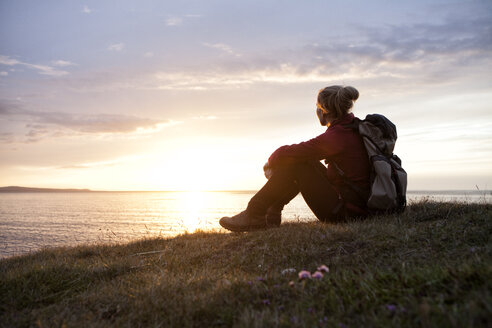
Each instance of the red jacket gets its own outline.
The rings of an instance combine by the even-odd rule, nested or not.
[[[282,146],[272,153],[268,161],[270,166],[274,167],[278,165],[286,164],[306,160],[326,160],[330,162],[335,162],[348,179],[364,190],[369,190],[370,182],[370,163],[361,136],[351,128],[344,126],[353,122],[354,118],[353,114],[349,113],[342,118],[331,123],[331,124],[324,133],[310,140],[297,144]],[[333,166],[328,165],[327,170],[327,177],[340,193],[346,185]]]

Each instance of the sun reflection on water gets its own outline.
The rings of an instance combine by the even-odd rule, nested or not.
[[[209,225],[205,219],[204,215],[206,210],[209,203],[211,201],[209,193],[200,191],[181,192],[178,202],[179,206],[182,210],[182,217],[180,221],[183,230],[189,232],[194,232],[200,229],[206,230]]]
[[[5,194],[0,196],[0,212],[4,216],[0,230],[0,239],[3,243],[0,248],[0,257],[24,253],[44,247],[65,246],[89,243],[120,243],[147,237],[171,237],[185,233],[192,233],[198,230],[210,232],[227,232],[219,226],[219,218],[236,214],[243,210],[254,193],[250,192],[211,192],[193,191],[183,192],[174,191],[170,192],[110,192],[100,193],[96,192],[86,193],[31,193]],[[305,211],[310,211],[300,197],[287,206],[282,215],[284,220],[296,220],[300,216],[306,219],[313,218]]]

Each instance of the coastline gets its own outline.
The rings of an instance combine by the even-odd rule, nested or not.
[[[144,193],[163,192],[161,193],[170,192],[207,192],[218,193],[223,192],[243,194],[244,193],[254,193],[258,190],[208,190],[198,191],[176,190],[94,190],[86,188],[40,188],[34,187],[12,186],[7,186],[3,187],[0,187],[0,193],[35,193],[39,192],[48,193],[77,193],[81,192],[86,193]],[[438,189],[424,190],[417,189],[413,190],[408,190],[406,194],[431,195],[486,195],[492,195],[492,190],[467,189],[469,190],[461,189],[444,189],[440,190]]]

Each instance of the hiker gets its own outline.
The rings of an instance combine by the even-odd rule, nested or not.
[[[359,97],[359,93],[354,87],[333,85],[320,90],[317,97],[316,112],[321,125],[327,126],[327,130],[319,136],[298,144],[282,146],[273,152],[264,167],[265,175],[268,179],[265,185],[251,198],[245,211],[231,217],[222,217],[219,222],[222,227],[237,232],[262,229],[281,225],[281,210],[300,192],[307,204],[319,220],[325,222],[338,222],[350,217],[365,217],[368,213],[367,204],[370,188],[370,164],[362,138],[350,125],[355,118],[351,111],[353,104]],[[327,165],[322,164],[319,160],[323,160]],[[356,187],[352,189],[349,184]]]

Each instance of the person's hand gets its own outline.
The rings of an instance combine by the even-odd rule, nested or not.
[[[263,167],[265,177],[269,180],[273,173],[273,172],[272,168],[269,165],[267,161]]]

